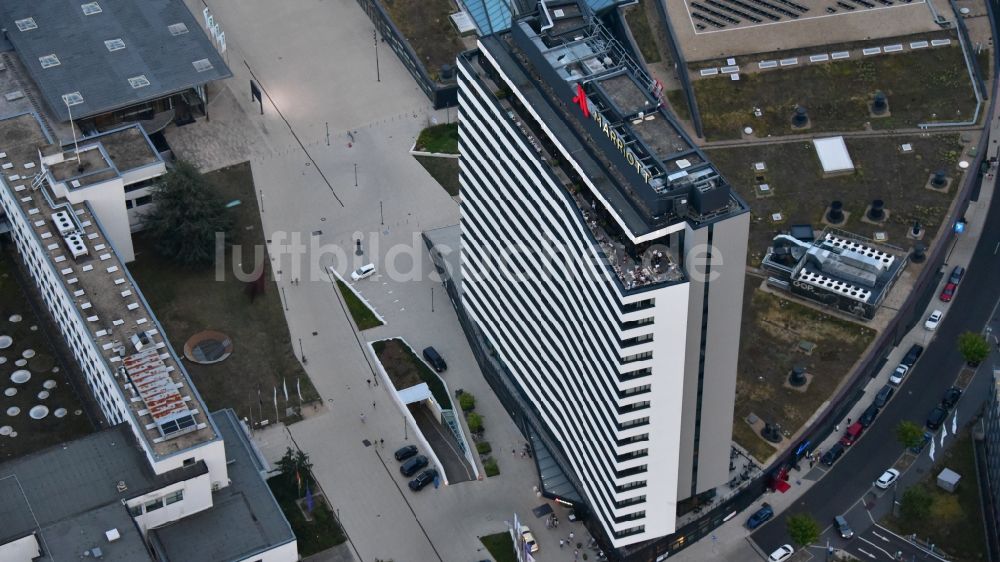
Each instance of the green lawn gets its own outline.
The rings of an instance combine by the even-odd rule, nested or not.
[[[504,531],[500,533],[480,537],[480,540],[484,545],[496,562],[516,562],[517,558],[514,550],[514,546],[509,532]]]
[[[315,485],[307,472],[303,477],[303,487],[301,493],[294,478],[281,474],[268,478],[267,483],[290,524],[297,540],[299,554],[304,557],[312,555],[347,541],[346,537],[338,524],[334,515],[327,504],[318,499],[314,499],[314,508],[311,514],[313,521],[307,521],[296,500],[305,497],[305,486],[307,482],[313,489]]]
[[[651,11],[647,9],[648,0],[639,0],[638,5],[624,9],[625,18],[643,58],[647,64],[657,63],[662,60],[654,35],[653,27],[650,23],[649,19]]]
[[[347,305],[347,307],[359,330],[365,330],[383,325],[383,322],[379,320],[368,306],[356,296],[344,282],[338,279],[336,283]]]
[[[683,90],[670,90],[665,92],[666,96],[671,108],[676,116],[681,120],[687,121],[691,121],[691,113]]]
[[[975,562],[987,560],[983,521],[981,517],[981,507],[976,480],[976,471],[972,439],[969,431],[965,429],[942,457],[919,485],[924,487],[934,499],[929,516],[919,521],[910,521],[903,518],[889,518],[888,524],[902,534],[916,533],[922,540],[930,540],[956,562]],[[936,477],[945,466],[956,472],[962,477],[955,494],[944,491],[936,485]]]
[[[450,196],[458,196],[460,191],[459,176],[459,160],[455,158],[419,156],[415,156],[416,159]]]
[[[450,123],[431,126],[422,130],[416,141],[415,150],[424,152],[450,154],[458,154],[458,123]]]
[[[743,127],[751,126],[759,136],[795,134],[790,119],[796,105],[807,107],[811,122],[809,132],[862,130],[866,122],[876,129],[911,128],[922,122],[967,120],[973,116],[976,103],[974,92],[960,47],[954,46],[913,51],[906,53],[818,64],[806,64],[792,68],[744,74],[739,82],[732,82],[728,76],[694,80],[694,88],[708,140],[739,138]],[[887,94],[891,116],[877,119],[869,115],[868,103],[878,89]],[[753,117],[753,107],[762,109],[762,117]]]
[[[372,344],[378,358],[398,390],[408,388],[420,382],[425,382],[442,409],[452,409],[451,400],[443,383],[437,374],[422,360],[414,353],[406,343],[399,339],[379,340]]]
[[[265,291],[251,302],[245,286],[232,272],[233,263],[242,263],[243,270],[250,271],[255,249],[261,249],[260,259],[267,265],[264,241],[250,165],[244,163],[207,174],[206,178],[224,201],[240,200],[241,204],[230,209],[234,222],[223,275],[218,279],[215,267],[193,270],[178,267],[156,254],[151,241],[139,236],[135,238],[137,259],[129,268],[167,332],[174,348],[180,352],[189,336],[203,330],[218,330],[229,335],[234,345],[234,353],[223,362],[212,365],[200,365],[186,362],[186,367],[210,410],[233,407],[241,417],[274,419],[273,395],[277,389],[281,417],[285,418],[285,407],[298,407],[296,381],[300,384],[304,402],[320,399],[295,354],[285,318],[280,292],[270,276]],[[289,400],[285,403],[283,387],[288,386]],[[241,248],[242,256],[234,260],[234,250]],[[258,391],[263,403],[258,402]]]

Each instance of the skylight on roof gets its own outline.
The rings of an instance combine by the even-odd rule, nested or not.
[[[81,104],[84,102],[84,98],[82,96],[79,91],[62,94],[62,99],[67,106],[71,106]]]
[[[52,67],[60,65],[60,62],[58,58],[55,54],[50,54],[38,58],[43,69]]]
[[[168,29],[172,36],[176,36],[188,33],[188,29],[185,23],[181,22],[182,23],[176,23],[168,26]]]
[[[213,66],[207,58],[203,59],[197,60],[192,63],[197,72],[202,72],[213,69]]]
[[[30,17],[14,21],[21,32],[25,32],[30,30],[37,29],[37,24],[33,18]]]
[[[81,5],[84,15],[94,15],[102,12],[102,8],[100,6],[97,2],[90,2]]]
[[[146,77],[145,75],[138,75],[140,76],[130,77],[128,80],[132,88],[136,89],[148,86],[150,85],[150,81]]]
[[[111,52],[117,51],[125,48],[125,44],[123,40],[119,38],[108,40],[104,41],[107,49]]]

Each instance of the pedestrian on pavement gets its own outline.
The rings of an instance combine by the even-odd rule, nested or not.
[[[850,426],[852,422],[852,418],[850,417],[848,417],[847,420],[847,425]]]
[[[516,448],[514,449],[512,449],[512,456],[515,456],[516,458]]]
[[[575,535],[573,531],[572,530],[569,534],[569,539],[571,543],[575,536]]]
[[[360,415],[361,422],[364,423],[365,423],[365,414],[362,412]]]
[[[574,560],[576,560],[578,559],[579,551],[578,549],[574,549]]]
[[[836,426],[835,424],[835,432],[839,432],[839,427],[840,427],[838,423]]]
[[[367,379],[367,383],[369,388],[373,387],[372,386],[372,382],[371,379]]]
[[[380,438],[379,443],[380,441],[380,446],[384,448],[384,439]]]
[[[562,539],[559,540],[559,546],[561,550],[564,546],[564,542],[566,542]]]
[[[376,407],[376,402],[373,401],[372,403],[373,409],[373,411]]]

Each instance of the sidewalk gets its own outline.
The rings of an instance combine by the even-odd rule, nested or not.
[[[789,474],[789,483],[793,486],[785,493],[767,493],[749,508],[715,530],[713,534],[688,548],[671,559],[698,562],[709,559],[716,560],[744,561],[767,557],[767,553],[760,553],[749,540],[750,533],[744,526],[747,517],[764,502],[768,502],[777,514],[796,504],[799,500],[827,470],[817,465],[811,469],[806,462],[801,462],[801,470],[792,470]],[[933,339],[934,333],[924,329],[923,322],[919,322],[892,351],[879,374],[864,387],[864,396],[857,401],[840,425],[841,432],[834,432],[814,449],[820,451],[826,451],[839,440],[843,431],[847,426],[847,419],[858,420],[877,392],[888,382],[888,378],[911,345],[915,343],[925,346]],[[948,274],[953,266],[967,267],[977,244],[994,192],[991,178],[984,176],[978,201],[971,202],[965,215],[967,222],[966,230],[956,241],[944,266],[945,274],[936,290],[935,296],[947,281]],[[924,319],[934,309],[942,310],[946,317],[951,303],[944,303],[934,297],[923,314]],[[991,129],[990,153],[996,150],[993,139],[1000,138],[1000,125],[995,119]]]

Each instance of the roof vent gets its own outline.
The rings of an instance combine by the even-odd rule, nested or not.
[[[203,72],[214,68],[210,61],[206,58],[207,59],[203,59],[197,60],[192,63],[197,72]]]
[[[50,54],[38,58],[43,69],[52,67],[57,66],[61,64],[58,58],[55,54]]]
[[[98,14],[102,12],[102,8],[100,6],[97,2],[90,2],[81,5],[82,10],[84,14],[88,16]]]
[[[16,20],[15,23],[21,32],[25,32],[30,30],[37,29],[37,24],[33,18],[29,17],[24,19]]]
[[[114,39],[104,41],[105,45],[109,52],[113,52],[119,50],[125,49],[125,42],[120,38],[116,38]]]
[[[131,336],[131,341],[136,350],[137,351],[141,351],[144,347],[148,346],[151,342],[149,335],[146,331],[143,331]]]
[[[168,29],[172,36],[176,36],[188,33],[188,29],[185,23],[181,22],[182,23],[176,23],[168,26]]]
[[[105,535],[108,541],[109,542],[113,542],[121,538],[120,533],[117,528],[112,528],[112,529],[105,531]]]
[[[121,480],[117,482],[116,487],[117,491],[121,493],[127,491],[127,486],[124,480]]]

